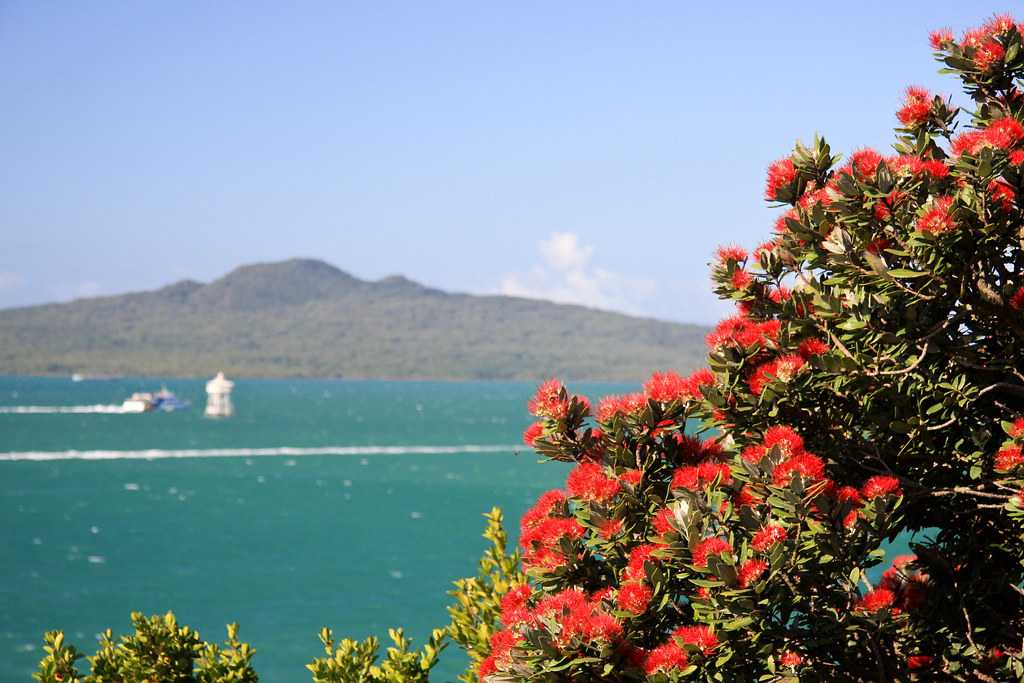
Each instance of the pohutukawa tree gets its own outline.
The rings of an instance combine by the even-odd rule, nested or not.
[[[765,199],[781,208],[772,237],[750,254],[738,247],[721,248],[711,271],[718,295],[737,302],[737,314],[721,322],[709,336],[709,367],[686,378],[668,371],[653,375],[639,394],[604,398],[595,408],[553,380],[542,384],[529,407],[538,420],[523,437],[545,457],[576,463],[563,490],[546,492],[521,520],[522,563],[531,580],[505,594],[500,626],[478,671],[484,681],[690,680],[997,681],[1024,679],[1024,535],[1024,225],[1020,195],[1024,187],[1024,55],[1021,51],[1023,25],[1001,15],[957,39],[947,30],[931,34],[935,56],[960,78],[972,102],[969,123],[948,98],[908,87],[892,155],[861,148],[842,164],[821,138],[770,165]],[[891,557],[887,542],[895,540],[914,554]]]

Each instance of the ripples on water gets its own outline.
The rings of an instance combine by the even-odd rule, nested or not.
[[[386,637],[386,627],[402,625],[419,642],[446,618],[447,591],[453,579],[474,573],[483,546],[481,514],[498,504],[513,522],[541,491],[563,485],[566,467],[558,463],[538,464],[536,455],[514,447],[528,421],[524,403],[534,387],[528,384],[305,381],[238,381],[235,391],[236,418],[220,421],[202,419],[203,380],[73,382],[59,379],[0,378],[0,494],[4,511],[0,523],[7,550],[0,558],[0,680],[27,680],[40,656],[41,632],[60,626],[75,644],[91,653],[95,634],[107,626],[124,633],[131,610],[155,613],[171,609],[210,640],[223,639],[225,622],[240,621],[242,638],[256,645],[256,668],[266,681],[308,680],[303,665],[321,652],[316,633],[325,624],[341,635]],[[155,390],[163,384],[193,405],[189,410],[164,414],[118,414],[120,402],[134,391]],[[453,648],[438,668],[438,680],[454,679],[462,660]],[[593,397],[633,389],[629,386],[579,386]]]

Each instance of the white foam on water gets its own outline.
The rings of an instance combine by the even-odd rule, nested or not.
[[[273,448],[224,448],[168,450],[162,449],[134,450],[88,450],[0,452],[0,461],[110,460],[130,459],[145,460],[184,458],[209,458],[252,457],[340,455],[345,456],[430,454],[471,454],[504,453],[517,450],[520,446],[476,445],[450,445],[446,446],[337,446],[306,448],[285,447]],[[138,484],[125,484],[125,490],[138,490]],[[359,464],[368,464],[364,457]]]
[[[120,405],[82,405],[80,406],[0,406],[0,414],[118,414],[124,414],[128,412]]]

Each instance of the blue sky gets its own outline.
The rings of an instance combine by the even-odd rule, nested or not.
[[[157,287],[184,277],[208,281],[243,263],[303,256],[322,258],[362,278],[399,273],[443,289],[549,297],[681,321],[711,322],[726,310],[709,291],[706,264],[715,246],[725,242],[753,246],[768,236],[774,215],[761,200],[765,167],[799,139],[823,133],[837,151],[888,147],[902,90],[909,83],[954,92],[958,81],[938,74],[926,40],[930,28],[972,26],[1006,7],[967,2],[748,3],[620,2],[276,2],[61,2],[2,0],[0,9],[0,307]]]

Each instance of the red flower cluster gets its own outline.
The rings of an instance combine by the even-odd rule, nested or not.
[[[574,498],[590,502],[605,503],[612,499],[620,491],[620,485],[618,480],[605,474],[604,468],[597,463],[585,462],[577,465],[569,474],[567,478],[567,489]]]
[[[646,573],[645,564],[649,562],[654,563],[659,562],[658,558],[653,557],[653,553],[665,547],[664,545],[651,543],[638,546],[630,551],[625,574],[627,580],[639,581],[646,579]]]
[[[1010,298],[1009,305],[1016,310],[1024,310],[1024,287],[1020,287]]]
[[[600,400],[597,411],[597,418],[599,422],[607,423],[616,417],[636,414],[646,406],[647,398],[644,393],[630,393],[632,394],[607,396]]]
[[[925,212],[918,220],[916,224],[917,229],[924,233],[937,234],[948,232],[957,227],[951,211],[954,197],[948,196],[935,198],[932,204],[932,208]]]
[[[707,345],[713,349],[726,346],[737,346],[743,349],[777,343],[782,324],[776,320],[757,322],[742,314],[723,319],[707,337]]]
[[[946,28],[930,31],[929,38],[930,44],[934,50],[939,50],[944,49],[945,45],[954,41],[954,37],[952,31]]]
[[[895,601],[895,596],[893,592],[885,588],[877,588],[870,591],[859,600],[853,607],[857,611],[867,613],[874,613],[891,607]]]
[[[1012,186],[1004,180],[997,179],[990,182],[988,186],[988,190],[994,203],[1004,211],[1008,212],[1013,210],[1016,198],[1016,193]]]
[[[908,569],[908,565],[916,561],[917,557],[913,555],[903,555],[894,558],[892,566],[884,572],[878,587],[889,591],[895,596],[893,610],[903,612],[919,608],[923,605],[926,600],[930,586],[928,575],[918,571]]]
[[[700,387],[714,384],[714,376],[708,369],[702,369],[685,378],[672,371],[654,373],[644,385],[644,391],[646,397],[657,402],[668,403],[675,401],[685,401],[702,398]]]
[[[753,283],[753,276],[745,270],[738,268],[732,274],[730,278],[730,283],[735,290],[745,290]]]
[[[887,164],[891,171],[898,174],[907,173],[916,176],[927,175],[934,179],[940,179],[948,176],[950,170],[946,163],[938,159],[928,159],[915,155],[898,155],[887,160]]]
[[[523,440],[526,445],[533,447],[536,439],[542,435],[544,427],[543,423],[537,422],[530,425],[523,433]]]
[[[902,495],[899,479],[892,476],[879,475],[870,477],[863,485],[860,492],[864,499],[872,499],[888,495],[898,496]]]
[[[1014,19],[1008,15],[996,15],[982,26],[965,32],[959,46],[969,58],[973,58],[974,65],[982,72],[986,72],[1001,64],[1005,55],[1005,49],[999,40],[1001,36],[1015,26]],[[947,43],[952,42],[952,38],[950,34],[949,37],[942,41],[937,49],[944,49]]]
[[[733,553],[733,548],[726,540],[716,537],[711,537],[700,542],[692,549],[692,560],[694,565],[700,567],[706,567],[710,556]]]
[[[529,610],[526,605],[528,600],[533,596],[533,588],[527,584],[521,584],[510,588],[508,592],[504,595],[501,601],[501,621],[506,626],[511,626],[515,624],[527,621],[529,618]]]
[[[579,540],[584,534],[584,529],[574,517],[568,516],[565,494],[557,490],[551,490],[542,495],[534,506],[524,514],[521,520],[521,531],[520,542],[524,549],[522,561],[524,567],[550,570],[563,566],[571,559],[563,554],[560,544],[562,539]]]
[[[803,658],[800,654],[788,650],[781,653],[779,657],[779,663],[781,666],[793,668],[800,666],[803,662]]]
[[[682,626],[676,629],[673,633],[673,637],[682,640],[684,644],[695,646],[700,652],[706,656],[712,654],[719,645],[719,640],[713,630],[708,625],[692,625],[690,626]]]
[[[564,419],[568,415],[569,399],[562,383],[556,379],[551,379],[542,383],[538,388],[534,396],[528,403],[528,409],[531,414],[540,417],[545,417],[556,420]]]
[[[622,635],[622,625],[603,608],[600,596],[590,598],[580,589],[572,588],[548,596],[540,600],[533,610],[527,624],[534,628],[543,628],[543,620],[552,619],[559,625],[559,632],[555,636],[555,644],[563,649],[576,649],[569,646],[605,643],[614,643]]]
[[[689,665],[688,657],[683,649],[671,639],[651,650],[644,660],[644,671],[649,675],[660,672],[667,673],[684,669]]]
[[[643,582],[630,582],[624,583],[619,590],[617,598],[617,603],[620,609],[635,615],[639,615],[645,612],[650,601],[653,596],[653,591]]]
[[[776,544],[786,539],[788,535],[787,530],[783,527],[779,525],[769,524],[764,527],[753,536],[751,543],[751,547],[758,552],[764,552],[768,550]]]
[[[809,481],[821,481],[824,477],[824,463],[819,457],[807,452],[802,452],[784,461],[774,468],[772,475],[774,484],[781,487],[788,486],[792,480],[793,476],[798,475]]]
[[[1002,449],[996,454],[994,462],[994,469],[998,472],[1004,473],[1015,469],[1024,463],[1024,457],[1021,446],[1017,445],[1012,445]]]
[[[708,460],[697,465],[683,466],[674,471],[670,486],[671,489],[684,489],[694,491],[708,486],[718,477],[722,485],[729,485],[732,481],[732,470],[727,463]]]
[[[763,448],[767,450],[778,446],[781,455],[787,458],[800,453],[804,450],[804,441],[794,429],[785,425],[777,425],[769,428],[765,433],[762,442]]]
[[[675,513],[670,507],[664,507],[655,514],[652,524],[656,532],[660,535],[664,535],[675,530],[674,522],[675,520]]]
[[[798,353],[805,359],[826,353],[830,350],[827,343],[817,338],[809,338],[804,340],[799,344]]]
[[[1014,147],[1024,139],[1024,126],[1017,119],[1010,117],[1005,117],[992,122],[988,128],[968,131],[961,134],[952,142],[952,150],[955,155],[967,154],[975,155],[985,147],[1008,150]]]
[[[733,245],[719,247],[716,251],[716,258],[722,263],[745,261],[748,256],[747,252],[741,247]]]
[[[854,151],[851,155],[849,164],[838,172],[840,173],[847,172],[851,169],[856,177],[863,180],[869,180],[874,178],[877,172],[879,165],[884,163],[885,159],[876,151],[869,148]]]
[[[766,561],[759,559],[749,559],[741,565],[737,573],[738,580],[740,587],[747,588],[759,579],[767,570],[769,566]]]
[[[933,658],[927,655],[913,655],[907,657],[907,666],[909,670],[914,671],[925,669],[931,665]]]
[[[764,363],[754,369],[748,380],[748,386],[752,394],[760,395],[773,379],[787,384],[804,366],[806,362],[804,357],[798,354],[788,354]]]
[[[778,160],[774,162],[769,166],[765,193],[765,199],[769,201],[782,201],[779,197],[781,190],[790,188],[797,179],[797,171],[791,158],[787,157]]]

